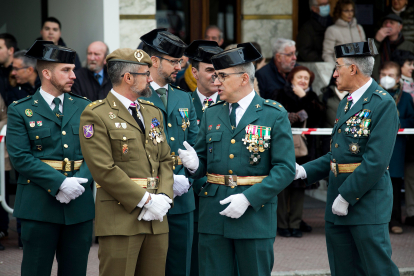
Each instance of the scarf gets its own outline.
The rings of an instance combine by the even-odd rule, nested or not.
[[[404,42],[404,37],[401,32],[396,40],[394,41],[390,41],[388,36],[382,42],[380,48],[382,49],[381,58],[381,66],[385,61],[389,61],[391,57],[391,55],[397,48],[400,45]]]
[[[188,86],[190,90],[190,91],[194,91],[197,87],[197,82],[192,73],[192,66],[191,63],[185,71],[184,76],[185,81]]]

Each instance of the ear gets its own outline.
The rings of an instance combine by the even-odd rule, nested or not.
[[[52,76],[52,72],[48,69],[43,69],[41,73],[42,73],[44,79],[50,80]]]
[[[358,69],[356,65],[354,64],[353,64],[348,68],[350,69],[350,73],[351,75],[355,75],[358,74]]]
[[[279,63],[281,63],[281,55],[277,53],[276,53],[274,57],[275,57],[275,60]]]
[[[125,73],[123,79],[125,82],[125,83],[130,84],[132,84],[134,81],[132,75],[128,73]]]
[[[195,79],[198,80],[199,80],[198,74],[198,70],[196,68],[192,67],[191,70],[192,68],[192,73]]]
[[[31,74],[36,70],[34,68],[30,66],[30,67],[27,68],[27,71],[28,69],[30,74]]]
[[[242,77],[242,81],[241,86],[245,86],[246,85],[249,83],[249,79],[250,79],[248,74],[247,73],[243,73],[245,74],[242,74],[241,79]]]
[[[157,57],[153,56],[151,56],[152,64],[152,65],[154,68],[158,68],[159,66],[159,61],[160,61]]]

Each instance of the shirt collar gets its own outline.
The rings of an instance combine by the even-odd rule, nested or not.
[[[372,78],[370,78],[368,82],[358,89],[351,94],[352,98],[352,103],[354,104],[361,98],[364,93],[369,87],[372,83]]]
[[[162,87],[153,81],[150,83],[150,84],[155,91],[159,89],[160,88],[165,88],[166,90],[167,92],[169,88],[168,86],[168,82],[165,86]]]
[[[103,78],[104,71],[103,68],[100,72],[96,73],[93,74],[95,75],[99,75]]]
[[[254,90],[251,91],[253,92],[251,92],[243,98],[242,99],[238,101],[239,107],[240,109],[240,106],[243,110],[247,110],[248,107],[251,103],[256,94]]]
[[[131,104],[132,103],[133,103],[137,104],[137,108],[139,111],[140,107],[140,106],[137,101],[132,101],[122,95],[118,93],[112,89],[111,88],[111,93],[125,106],[128,111]]]
[[[197,87],[196,91],[199,98],[201,102],[201,104],[203,104],[205,99],[207,98],[207,97],[200,93]],[[208,97],[213,100],[214,103],[218,102],[217,101],[218,92],[214,93],[212,96]]]
[[[48,105],[51,106],[55,97],[42,89],[42,87],[40,87],[40,93]],[[63,106],[64,97],[64,93],[57,97],[60,98],[62,106]]]

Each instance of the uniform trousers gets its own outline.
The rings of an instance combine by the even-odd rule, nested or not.
[[[406,208],[407,216],[410,217],[414,216],[414,162],[407,162],[405,165],[405,175],[404,179],[405,191],[405,204]]]
[[[302,218],[305,193],[305,189],[300,187],[293,187],[293,185],[288,185],[283,191],[278,194],[277,219],[277,228],[288,229],[288,228],[295,229],[299,229]]]
[[[358,225],[334,225],[332,222],[325,221],[326,240],[329,263],[332,276],[347,276],[351,275],[360,276],[396,276],[400,275],[397,267],[391,259],[392,252],[389,235],[388,227],[388,223],[380,224]]]
[[[21,219],[21,238],[23,245],[23,258],[21,268],[21,276],[50,276],[55,254],[58,264],[58,276],[79,276],[86,275],[88,261],[88,257],[92,240],[92,233],[93,225],[92,220],[72,225],[65,225],[31,220]]]
[[[183,214],[175,214],[173,215],[167,214],[169,226],[169,244],[166,264],[165,275],[168,276],[189,276],[191,268],[191,255],[194,231],[194,212],[193,211]]]
[[[199,263],[198,252],[199,235],[198,230],[198,221],[196,222],[194,222],[194,233],[192,247],[191,259],[191,263],[190,276],[198,276],[199,274],[199,268],[198,261]]]
[[[130,236],[99,236],[99,243],[98,257],[100,262],[99,265],[99,276],[164,276],[165,272],[165,264],[168,246],[168,233],[164,234],[141,234]]]
[[[273,245],[276,238],[260,239],[230,239],[220,235],[199,233],[199,268],[200,276],[232,276],[237,275],[237,268],[234,266],[238,265],[239,276],[270,276],[274,262],[274,256]]]

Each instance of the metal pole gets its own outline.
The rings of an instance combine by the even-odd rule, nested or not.
[[[5,140],[7,125],[5,125],[0,132],[0,174],[1,172],[0,181],[0,201],[1,205],[4,209],[6,211],[9,213],[13,213],[13,209],[8,206],[6,201],[5,198],[5,163],[4,157],[5,155]]]

